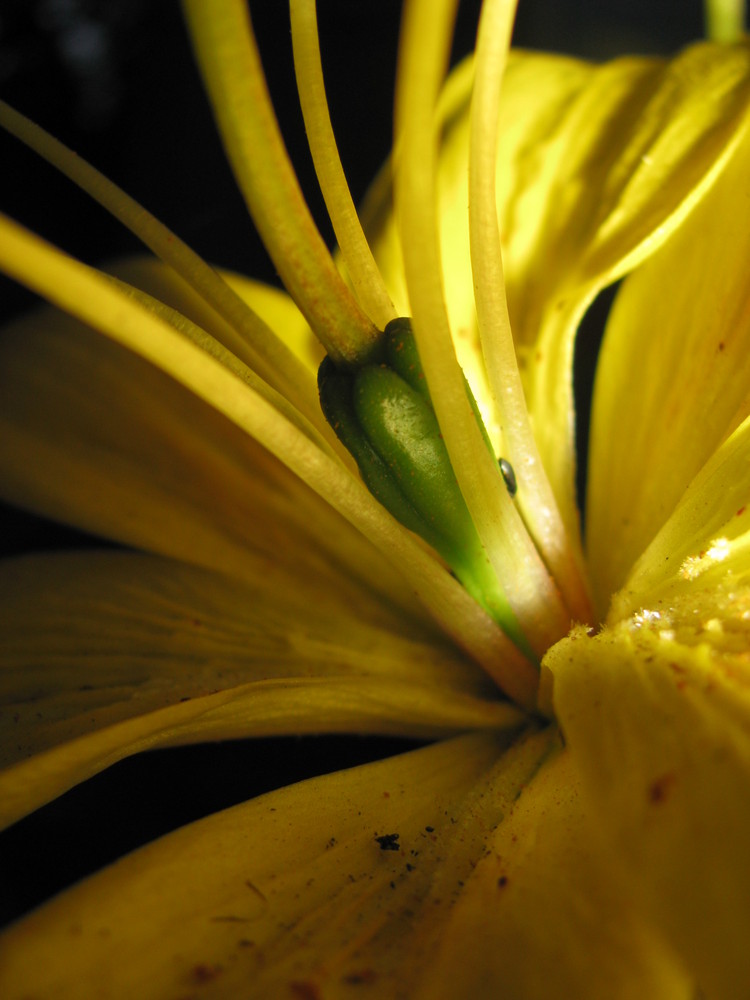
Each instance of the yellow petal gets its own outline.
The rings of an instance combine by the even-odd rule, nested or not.
[[[519,53],[511,57],[503,84],[498,175],[498,213],[504,241],[504,263],[511,319],[527,396],[544,461],[564,517],[572,530],[577,523],[573,486],[574,424],[570,374],[575,333],[584,311],[597,292],[657,249],[706,191],[747,125],[746,107],[750,93],[750,49],[746,46],[698,45],[668,63],[647,59],[621,59],[597,68],[563,57]],[[467,182],[469,71],[463,68],[456,92],[446,104],[440,192],[444,279],[454,337],[459,341],[459,357],[486,412],[491,407],[476,358],[478,349],[468,246]],[[384,202],[389,197],[384,179],[367,209],[377,257],[398,307],[405,308],[400,253]]]
[[[5,824],[124,756],[151,747],[212,739],[310,732],[370,732],[432,737],[465,729],[519,726],[521,714],[507,704],[495,701],[487,678],[436,633],[396,614],[350,582],[332,588],[308,573],[302,578],[293,564],[254,559],[248,569],[255,583],[245,583],[169,560],[130,553],[96,553],[21,558],[0,564],[0,618],[4,652],[0,676],[2,751],[0,758],[0,823]]]
[[[117,540],[243,577],[248,575],[248,551],[266,555],[268,560],[293,556],[299,571],[335,560],[349,566],[352,576],[363,576],[373,560],[385,568],[370,576],[375,585],[386,577],[403,594],[396,576],[371,547],[321,500],[247,436],[197,398],[145,361],[57,313],[49,311],[26,318],[6,330],[0,342],[0,451],[3,469],[2,492],[7,498],[39,512]]]
[[[460,838],[468,831],[474,848],[477,840],[468,820],[503,745],[495,737],[464,737],[372,765],[308,781],[200,821],[141,850],[71,890],[7,931],[0,941],[0,993],[9,1000],[31,996],[82,997],[106,990],[109,997],[169,998],[203,992],[212,997],[350,997],[359,987],[378,999],[410,995],[403,977],[414,975],[411,932],[450,910],[451,894],[436,904],[429,898],[432,876],[440,877],[442,854],[460,850]],[[519,752],[497,807],[504,808],[534,768],[548,740]],[[471,872],[467,858],[445,875],[447,880]]]
[[[345,998],[364,988],[371,997],[548,997],[552,981],[563,996],[686,999],[693,996],[673,959],[641,919],[590,834],[567,760],[543,763],[555,741],[554,731],[526,735],[501,754],[503,744],[489,737],[466,737],[387,761],[298,785],[197,823],[140,851],[70,891],[8,931],[0,945],[8,972],[0,980],[9,998],[36,990],[65,998],[106,980],[112,997],[138,995],[168,997],[201,985],[212,996]],[[617,919],[601,920],[604,906]]]
[[[746,366],[750,347],[750,291],[747,280],[747,260],[750,253],[750,203],[747,179],[750,168],[750,143],[744,141],[711,191],[658,254],[628,279],[618,295],[605,339],[598,369],[592,423],[592,437],[587,518],[589,550],[594,578],[603,604],[669,516],[691,480],[750,411],[750,383]],[[736,467],[737,483],[748,483],[747,468]]]
[[[688,50],[667,64],[625,58],[599,68],[567,107],[551,134],[525,133],[525,146],[514,152],[510,176],[517,170],[516,187],[506,203],[508,297],[515,338],[527,366],[526,389],[544,460],[568,524],[574,526],[572,368],[574,335],[584,311],[597,292],[655,250],[703,194],[747,123],[746,109],[750,90],[750,48],[700,45]],[[532,102],[533,66],[525,66],[518,84],[516,111],[521,116]],[[516,261],[513,232],[530,228],[535,238],[523,237],[524,251]],[[527,153],[534,138],[533,157]]]
[[[672,943],[708,998],[750,997],[750,953],[747,947],[747,929],[750,924],[750,793],[750,681],[745,640],[741,654],[718,653],[706,640],[690,646],[679,643],[656,622],[636,621],[608,630],[592,640],[581,631],[552,649],[546,661],[554,676],[556,708],[567,743],[580,768],[586,800],[628,874],[632,896]]]
[[[634,902],[628,885],[598,840],[599,813],[581,798],[578,775],[568,752],[544,764],[487,840],[482,858],[470,876],[435,944],[417,998],[502,997],[544,1000],[552,996],[588,1000],[640,1000],[647,997],[663,1000],[690,1000],[695,995],[690,980]]]
[[[446,82],[440,106],[443,133],[439,158],[438,185],[440,229],[445,298],[459,361],[471,385],[496,448],[500,450],[500,433],[485,377],[476,323],[470,253],[467,198],[468,192],[469,108],[473,83],[473,64],[469,59],[458,66]],[[500,157],[503,165],[498,167],[499,202],[502,207],[507,201],[516,211],[526,203],[516,178],[518,171],[508,172],[508,161],[521,156],[526,148],[526,135],[545,134],[590,77],[592,68],[575,60],[511,53],[503,87]],[[405,315],[410,313],[398,229],[392,211],[391,164],[387,164],[368,191],[362,216],[379,265],[398,310]],[[523,243],[524,237],[534,242],[535,228],[527,222],[510,230],[516,249],[512,255],[505,254],[506,267],[514,260],[530,253]],[[533,79],[533,86],[513,85],[527,67]],[[521,115],[513,107],[525,93],[526,102]],[[505,219],[502,228],[507,241],[509,225]],[[507,98],[508,110],[503,112]]]
[[[221,277],[285,343],[314,377],[324,355],[321,347],[312,334],[302,314],[289,296],[276,288],[232,272],[220,271]],[[156,258],[143,256],[121,260],[106,270],[172,307],[212,335],[221,343],[226,343],[227,338],[224,333],[227,324],[200,296],[169,267]]]
[[[343,522],[318,500],[314,500],[316,519],[311,522],[295,503],[291,509],[309,523],[326,556],[337,548],[354,576],[361,575],[383,585],[368,563],[374,544],[406,580],[448,634],[454,637],[519,705],[535,706],[538,672],[429,550],[399,525],[319,440],[291,406],[228,352],[216,352],[205,332],[164,311],[165,306],[147,303],[4,218],[0,220],[0,264],[10,274],[133,354],[131,364],[153,366],[155,397],[144,396],[139,406],[159,408],[158,392],[181,386],[180,403],[190,413],[207,414],[206,423],[214,425],[217,448],[204,457],[211,463],[225,466],[222,427],[243,447],[255,450],[246,437],[263,446],[260,461],[276,465],[267,452],[285,466],[282,479],[291,471],[370,541],[364,547],[356,531],[330,531],[332,522]],[[27,395],[28,379],[11,379],[0,400],[6,407],[6,435],[0,436],[12,474],[9,495],[32,507],[46,502],[44,486],[28,467],[25,436],[29,435],[54,473],[66,469],[66,454],[81,460],[77,437],[67,442],[61,432],[70,421],[62,415],[59,429],[46,408],[51,391],[37,398]],[[219,544],[220,557],[234,562],[229,571],[241,576],[241,550],[227,533],[239,520],[240,536],[248,529],[241,510],[248,469],[239,462],[240,477],[225,497],[227,524],[212,517],[216,485],[205,478],[200,483],[204,496],[200,515]],[[88,495],[87,471],[108,488],[104,469],[109,457],[97,434],[101,418],[93,408],[87,413],[91,395],[87,384],[84,392],[67,400],[84,439],[84,477],[71,485],[76,501]],[[162,495],[175,492],[175,463],[182,464],[191,453],[190,425],[181,426],[179,413],[168,407],[159,431],[176,424],[176,440],[188,438],[183,455],[171,440],[162,440],[160,458],[168,463],[157,484]],[[124,478],[125,488],[133,490],[133,509],[118,500],[120,522],[124,512],[128,530],[139,523],[138,462]],[[117,432],[125,450],[132,454],[131,414],[122,411],[107,432]],[[164,521],[152,544],[157,549],[175,539],[163,502],[157,509]],[[79,376],[96,370],[99,346],[93,341],[88,345],[93,357],[78,357]],[[89,504],[94,524],[108,516],[96,499]],[[194,559],[187,537],[181,538],[181,558]],[[204,564],[215,566],[213,547],[208,544]],[[105,346],[103,358],[124,357]],[[269,490],[269,512],[279,506]],[[135,393],[143,397],[142,387],[136,383]],[[308,490],[297,484],[291,492]]]
[[[735,600],[750,581],[750,420],[748,417],[707,462],[682,496],[671,516],[635,565],[623,588],[613,599],[608,618],[612,624],[637,612],[660,615],[665,627],[683,626],[687,622],[704,624],[715,617],[723,626],[728,616],[738,617]]]

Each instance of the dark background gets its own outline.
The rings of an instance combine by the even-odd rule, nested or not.
[[[210,261],[271,281],[275,278],[226,165],[192,59],[176,0],[0,0],[0,96],[45,126],[126,189]],[[401,751],[411,745],[405,741],[350,738],[312,738],[242,741],[155,752],[121,762],[0,835],[0,922],[12,918],[77,878],[138,845],[181,824],[291,781]],[[400,5],[396,0],[319,0],[320,34],[333,123],[355,200],[359,200],[390,147],[393,86]],[[671,52],[702,34],[701,4],[682,0],[521,0],[514,43],[599,59],[625,52]],[[139,250],[139,245],[88,198],[14,141],[0,134],[0,208],[81,259],[92,262]],[[287,11],[283,0],[262,0],[251,5],[266,70],[290,151],[312,208],[327,239],[331,237],[310,164],[294,87]],[[0,505],[0,556],[36,549],[102,544],[96,539]],[[456,58],[472,49],[479,3],[473,0],[461,6],[455,49]],[[0,278],[0,319],[27,308],[34,300],[19,287]],[[592,318],[580,366],[585,395],[601,316]]]

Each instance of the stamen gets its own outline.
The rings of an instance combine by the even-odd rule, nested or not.
[[[706,36],[712,40],[719,42],[737,42],[742,38],[745,30],[746,6],[744,0],[705,0],[704,6],[705,10]]]
[[[396,205],[400,224],[406,277],[418,348],[442,433],[460,487],[488,557],[520,625],[535,652],[540,656],[570,627],[569,614],[506,489],[500,470],[488,451],[466,395],[462,375],[455,356],[443,292],[436,212],[435,182],[437,147],[435,128],[435,106],[447,63],[456,0],[413,0],[405,6],[396,95],[397,137],[401,156],[395,182]]]
[[[258,231],[286,287],[331,358],[339,364],[353,364],[369,358],[376,349],[380,333],[360,308],[339,274],[309,212],[283,142],[270,99],[245,0],[217,0],[209,5],[199,0],[183,0],[195,51],[212,103],[228,157]]]
[[[474,86],[471,108],[469,164],[469,215],[471,256],[478,324],[489,384],[498,409],[505,445],[521,483],[517,498],[525,523],[560,590],[573,617],[582,622],[590,621],[591,611],[579,552],[570,542],[540,456],[531,426],[516,356],[506,298],[500,233],[497,216],[495,184],[501,84],[505,69],[517,0],[485,0],[480,18],[476,50]]]
[[[392,518],[349,471],[323,451],[310,437],[280,414],[273,403],[143,305],[118,289],[111,280],[56,249],[0,214],[0,270],[76,318],[157,366],[265,447],[316,492],[397,565],[412,588],[445,631],[481,665],[507,695],[524,708],[534,709],[539,672],[466,591],[416,539]]]
[[[237,336],[229,334],[224,338],[226,347],[294,405],[318,428],[323,430],[314,382],[300,361],[264,322],[201,257],[125,192],[58,140],[4,102],[0,101],[0,125],[47,161],[92,197],[140,239],[150,250],[171,267],[228,323]]]
[[[381,330],[397,315],[362,229],[349,189],[340,159],[327,105],[320,54],[315,0],[290,0],[290,10],[294,59],[298,90],[309,146],[320,186],[334,231],[357,298],[363,309]]]

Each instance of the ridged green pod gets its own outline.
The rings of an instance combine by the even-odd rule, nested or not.
[[[500,591],[457,482],[431,401],[409,320],[400,318],[387,325],[384,340],[384,364],[368,364],[354,371],[339,369],[327,358],[319,368],[318,381],[321,404],[325,417],[354,459],[370,492],[405,526],[421,536],[440,553],[466,588],[495,618],[519,645],[526,647],[506,599]],[[490,451],[491,445],[467,382],[467,394]]]
[[[353,406],[354,376],[351,372],[338,369],[329,358],[325,358],[318,371],[318,386],[321,405],[324,415],[338,437],[356,461],[363,480],[372,494],[406,527],[435,544],[425,533],[429,528],[403,493],[387,465],[363,433]]]

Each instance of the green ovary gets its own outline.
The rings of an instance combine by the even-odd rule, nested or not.
[[[517,645],[528,652],[528,647],[493,572],[459,488],[431,402],[408,319],[399,319],[387,326],[384,336],[382,364],[367,364],[353,371],[336,368],[328,358],[321,365],[318,380],[322,407],[326,418],[357,462],[362,478],[375,497],[405,526],[422,537],[439,552],[468,591],[490,613]],[[482,431],[487,436],[467,384],[467,390]]]

